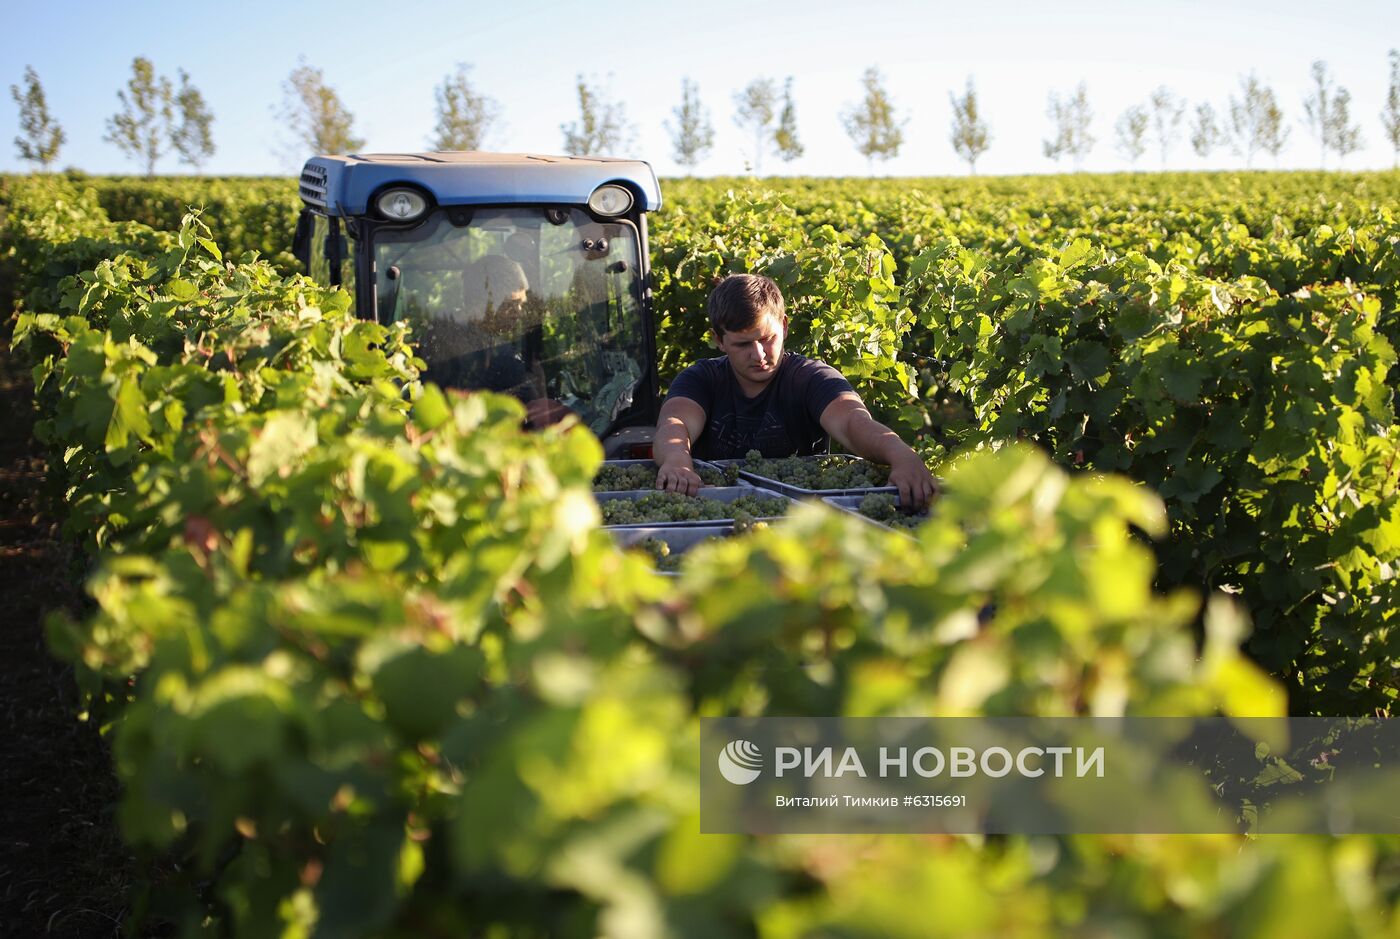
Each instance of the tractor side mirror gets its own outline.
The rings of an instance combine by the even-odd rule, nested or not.
[[[310,209],[303,208],[298,218],[292,242],[292,254],[303,266],[308,273],[311,267],[311,247],[313,223],[313,218]]]
[[[311,271],[311,210],[302,208],[300,216],[297,216],[297,229],[291,238],[291,255],[301,262],[301,266]]]

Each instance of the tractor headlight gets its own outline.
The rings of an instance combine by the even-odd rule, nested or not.
[[[403,188],[388,189],[376,198],[376,208],[383,217],[395,221],[410,221],[419,217],[428,209],[427,199],[417,190]]]
[[[632,207],[634,200],[631,191],[622,186],[613,184],[606,184],[593,191],[588,200],[588,207],[597,215],[608,217],[618,216],[624,214]]]

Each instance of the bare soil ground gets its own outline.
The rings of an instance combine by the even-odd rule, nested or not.
[[[44,498],[47,468],[33,437],[33,391],[27,370],[9,354],[9,329],[0,332],[0,935],[11,937],[113,937],[121,935],[135,864],[119,837],[114,815],[119,793],[108,750],[96,727],[78,720],[79,701],[71,669],[51,656],[44,639],[43,625],[47,612],[63,608],[80,615],[85,602],[75,570],[73,550],[60,541],[57,523]]]

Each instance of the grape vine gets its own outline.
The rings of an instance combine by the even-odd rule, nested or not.
[[[1269,914],[1261,931],[1371,936],[1394,918],[1400,845],[1393,837],[1293,839],[1119,837],[869,838],[857,864],[837,863],[821,839],[696,836],[694,735],[701,715],[1284,713],[1290,707],[1354,714],[1393,706],[1400,469],[1394,413],[1400,181],[1391,175],[1235,175],[978,182],[797,181],[780,198],[695,180],[673,182],[654,229],[663,381],[705,350],[704,298],[717,272],[758,269],[779,279],[792,307],[791,348],[832,360],[875,409],[933,459],[953,451],[946,490],[915,543],[812,505],[691,560],[686,577],[660,584],[597,528],[597,443],[564,429],[524,434],[517,402],[485,394],[457,400],[416,383],[411,334],[354,317],[347,298],[242,256],[271,248],[296,191],[240,228],[229,261],[196,221],[183,222],[185,182],[103,181],[100,200],[61,177],[0,180],[0,285],[18,301],[17,346],[34,364],[42,431],[72,537],[91,555],[93,609],[49,628],[119,756],[123,830],[136,852],[158,859],[170,917],[229,935],[599,935],[622,923],[639,935],[898,934],[919,923],[908,885],[943,884],[954,930],[1009,937],[1110,930],[1156,936],[1229,935]],[[719,510],[740,529],[775,507],[738,501]],[[227,214],[254,213],[231,181],[218,188]],[[102,206],[155,222],[171,231],[112,223]],[[1241,604],[1201,600],[1212,584],[1226,585]]]

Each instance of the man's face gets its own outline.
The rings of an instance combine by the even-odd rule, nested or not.
[[[731,366],[740,378],[759,385],[766,384],[776,374],[778,363],[782,355],[784,339],[787,331],[787,318],[767,315],[752,329],[741,331],[730,331],[717,338],[718,348],[726,355]]]
[[[486,310],[480,312],[475,319],[467,319],[466,322],[478,322],[488,333],[508,334],[519,328],[520,321],[528,299],[528,292],[525,287],[507,295],[496,305],[488,294]]]

